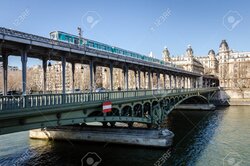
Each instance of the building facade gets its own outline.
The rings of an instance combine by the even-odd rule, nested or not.
[[[177,66],[181,67],[186,70],[202,74],[218,76],[220,83],[220,87],[231,88],[250,88],[250,52],[239,52],[230,50],[230,49],[226,40],[222,40],[221,44],[220,44],[218,53],[216,54],[214,50],[211,49],[208,53],[208,55],[202,56],[193,56],[193,50],[190,45],[186,51],[186,55],[184,56],[170,57],[169,49],[168,51],[167,48],[164,48],[163,53],[163,60],[177,65]]]
[[[195,73],[204,74],[204,67],[200,61],[194,57],[193,50],[191,46],[189,46],[186,51],[186,54],[183,56],[179,56],[170,58],[170,54],[167,48],[164,48],[163,53],[163,59],[165,62],[169,62],[174,64],[188,71],[195,72]]]

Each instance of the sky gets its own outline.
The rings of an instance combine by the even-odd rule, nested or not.
[[[249,8],[250,4],[249,0],[171,0],[104,0],[70,0],[72,1],[46,0],[41,1],[35,0],[6,0],[1,2],[0,9],[0,26],[38,35],[48,37],[50,32],[58,30],[77,35],[77,27],[81,27],[83,31],[83,37],[126,49],[143,54],[147,55],[152,51],[157,58],[162,58],[162,51],[165,46],[169,49],[171,56],[179,56],[184,54],[188,45],[192,46],[195,56],[205,56],[211,48],[218,52],[220,41],[226,39],[231,49],[238,51],[250,51],[249,45],[250,31],[250,12]],[[10,60],[10,65],[21,65],[20,59],[11,57]],[[33,60],[28,60],[28,66],[41,62]]]

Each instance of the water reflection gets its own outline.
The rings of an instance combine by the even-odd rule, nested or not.
[[[200,112],[202,111],[173,111],[169,116],[167,123],[167,127],[173,131],[176,135],[174,141],[174,150],[172,151],[172,155],[170,159],[165,163],[173,165],[194,165],[197,159],[202,153],[206,146],[211,143],[210,141],[223,116],[219,111],[212,112],[206,111]]]

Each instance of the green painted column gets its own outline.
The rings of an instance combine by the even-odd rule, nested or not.
[[[64,56],[61,57],[62,65],[62,94],[65,94],[66,92],[66,57]]]
[[[138,80],[138,89],[141,89],[141,72],[139,68],[138,70],[138,78],[137,76]]]
[[[27,50],[25,49],[23,50],[22,51],[21,55],[22,69],[22,94],[25,95],[26,95],[26,87],[27,73]]]
[[[93,70],[94,66],[92,58],[89,63],[90,75],[90,83],[89,88],[91,92],[93,92],[93,88],[94,76],[94,68]]]
[[[7,53],[3,53],[2,55],[3,59],[3,94],[4,96],[7,95],[8,87],[8,55]]]
[[[110,90],[113,91],[113,64],[111,61],[110,66]]]
[[[42,60],[43,65],[42,63],[43,69],[43,93],[46,93],[47,89],[47,76],[46,78],[47,72],[47,60],[48,59],[44,58]]]
[[[169,76],[169,88],[172,89],[172,75],[171,74],[167,75]]]
[[[74,77],[75,73],[75,64],[76,63],[72,62],[72,92],[75,93],[75,75]]]
[[[128,79],[128,68],[127,63],[124,67],[123,71],[124,73],[124,87],[126,91],[127,89],[127,92],[129,88]]]
[[[163,88],[166,89],[166,74],[164,72],[163,77],[163,85],[164,83]]]

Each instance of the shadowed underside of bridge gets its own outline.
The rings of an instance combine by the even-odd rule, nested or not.
[[[191,103],[207,103],[218,89],[216,88],[203,88],[199,89],[194,89],[154,90],[112,92],[80,94],[68,94],[60,96],[59,94],[53,95],[28,95],[24,97],[20,96],[15,98],[2,98],[0,102],[1,109],[0,112],[0,134],[4,134],[38,128],[42,128],[55,126],[79,124],[90,122],[109,122],[112,126],[116,122],[122,122],[127,123],[130,125],[134,122],[144,123],[150,125],[159,125],[176,106],[184,102]],[[102,103],[107,100],[112,101],[112,111],[107,113],[102,112]]]

